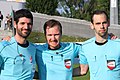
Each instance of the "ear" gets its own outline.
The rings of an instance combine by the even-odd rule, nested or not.
[[[93,23],[90,24],[91,29],[94,29]]]
[[[14,20],[14,28],[16,28],[16,22]]]

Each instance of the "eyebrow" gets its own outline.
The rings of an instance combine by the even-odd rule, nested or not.
[[[100,23],[104,24],[108,22],[106,21],[102,22],[97,22],[94,24],[102,24]]]

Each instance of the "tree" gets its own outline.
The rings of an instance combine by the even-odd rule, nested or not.
[[[96,6],[95,8],[94,6],[94,10],[100,9],[98,10],[105,10],[109,15],[110,11],[110,0],[96,0],[96,4],[95,2]]]
[[[65,11],[67,11],[66,13],[67,17],[69,17],[81,19],[90,20],[91,13],[95,10],[100,9],[98,10],[103,10],[107,11],[108,15],[110,10],[109,8],[110,4],[110,1],[108,0],[60,0],[62,4],[63,3],[65,4],[63,5],[62,5]],[[67,8],[64,7],[64,5],[68,6],[69,7]],[[69,12],[70,11],[68,14],[68,8],[70,9]]]
[[[59,14],[56,10],[56,9],[58,5],[58,0],[26,0],[26,8],[27,8],[32,11],[35,12],[42,13],[50,15],[59,15]]]
[[[91,13],[95,10],[100,9],[98,10],[103,10],[107,11],[108,15],[110,13],[110,9],[109,8],[110,4],[110,0],[26,0],[27,4],[26,2],[26,7],[30,10],[34,12],[42,13],[50,15],[60,15],[65,17],[74,18],[81,19],[90,20]],[[63,11],[63,13],[62,14],[58,13],[58,11],[56,10],[58,7],[62,7]]]

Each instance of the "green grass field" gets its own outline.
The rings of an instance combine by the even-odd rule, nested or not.
[[[32,32],[30,36],[29,35],[28,40],[34,43],[45,43],[46,42],[45,39],[44,34],[40,32]],[[76,37],[69,36],[63,35],[61,41],[62,42],[82,42],[88,39],[89,38]]]
[[[37,32],[32,32],[30,36],[29,35],[28,40],[34,43],[45,43],[45,38],[43,33]],[[62,40],[60,41],[65,42],[82,42],[86,40],[87,40],[87,38],[77,37],[75,37],[63,35],[62,38]],[[84,76],[74,77],[73,76],[73,80],[90,80],[89,77],[89,71],[88,74]],[[79,64],[74,64],[74,68],[75,67],[79,66]]]

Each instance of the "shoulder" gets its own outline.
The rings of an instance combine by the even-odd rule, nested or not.
[[[79,42],[62,42],[61,45],[69,45],[67,46],[79,45],[80,47],[81,43]]]
[[[35,44],[36,49],[39,50],[48,49],[48,44],[46,43],[37,43],[39,44]]]
[[[89,39],[86,41],[82,43],[82,46],[91,44],[91,43],[95,41],[95,37],[94,37],[90,39]]]
[[[73,46],[73,43],[71,42],[62,42],[59,44],[63,47],[68,47]]]
[[[4,46],[3,47],[10,45],[10,42],[3,40],[5,41],[1,41],[0,44],[0,46]]]
[[[11,37],[10,41],[8,41],[4,40],[0,42],[0,45],[5,47],[10,45],[16,43],[16,41],[14,37]]]
[[[34,47],[36,47],[34,43],[30,42],[29,43],[30,45]]]
[[[113,40],[108,40],[113,43],[120,44],[120,39],[117,39]]]
[[[60,43],[62,47],[62,48],[69,49],[74,49],[82,47],[81,46],[81,44],[80,43],[70,42],[63,42],[61,43]]]
[[[5,47],[10,45],[10,42],[6,41],[1,41],[0,44],[0,53]]]
[[[114,39],[113,41],[118,42],[120,42],[120,39],[116,38],[118,39]]]

